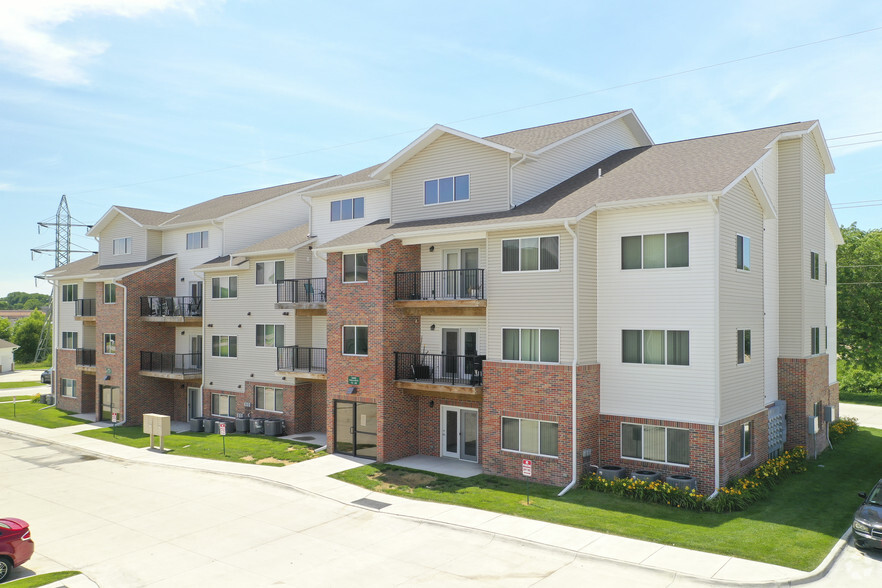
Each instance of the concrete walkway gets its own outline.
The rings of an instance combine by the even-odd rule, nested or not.
[[[333,479],[328,475],[368,463],[364,460],[339,455],[330,455],[281,468],[274,468],[164,454],[93,439],[74,434],[98,426],[92,423],[50,430],[0,418],[0,434],[59,445],[106,459],[201,471],[261,480],[348,505],[353,505],[391,517],[403,517],[428,523],[472,529],[476,532],[522,542],[588,559],[602,559],[607,563],[621,566],[625,574],[637,574],[641,568],[664,572],[684,583],[711,583],[742,586],[748,584],[787,585],[806,582],[824,575],[847,542],[841,539],[822,564],[814,571],[807,573],[788,568],[721,555],[695,551],[458,506],[413,500],[374,492]],[[71,580],[66,580],[56,586],[71,585]]]

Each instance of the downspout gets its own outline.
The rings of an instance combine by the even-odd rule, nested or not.
[[[55,282],[52,282],[53,286],[52,315],[53,327],[52,325],[53,337],[52,354],[53,358],[52,365],[50,369],[50,391],[53,398],[53,403],[43,408],[57,407],[59,392],[57,382],[57,370],[58,360],[56,343],[60,341],[58,329],[60,328],[59,321],[59,304],[57,298],[60,298]]]
[[[713,195],[708,194],[707,200],[713,210],[714,222],[715,255],[714,260],[714,302],[715,308],[714,331],[715,349],[717,349],[716,358],[716,368],[714,374],[715,383],[714,388],[714,405],[715,409],[714,426],[714,491],[707,499],[712,499],[717,496],[720,485],[720,383],[719,354],[718,350],[720,338],[719,297],[720,292],[719,288],[720,272],[719,247],[720,231],[719,204],[714,199]]]
[[[110,282],[122,288],[124,295],[124,302],[123,306],[124,312],[124,325],[123,339],[125,348],[123,354],[123,406],[123,416],[122,421],[116,423],[117,427],[125,424],[127,420],[127,402],[128,398],[127,391],[127,375],[128,353],[128,339],[127,335],[128,317],[127,294],[127,287],[116,281]]]
[[[212,225],[219,228],[221,238],[221,242],[220,255],[224,255],[224,231],[221,225],[219,225],[215,219],[212,219],[211,222]],[[231,258],[232,260],[232,255]]]
[[[301,200],[306,204],[309,209],[308,220],[308,231],[307,235],[312,237],[312,220],[313,208],[311,202],[307,197],[300,193]]]
[[[564,221],[564,227],[571,237],[573,245],[573,265],[572,272],[573,294],[573,354],[571,380],[572,449],[572,480],[557,496],[562,496],[574,487],[578,481],[578,467],[577,418],[577,370],[579,333],[578,328],[578,282],[577,278],[578,256],[578,237],[569,224],[569,220]]]
[[[200,397],[199,416],[203,416],[204,397],[205,367],[206,363],[205,361],[206,337],[205,332],[207,320],[207,307],[206,300],[209,298],[206,294],[205,274],[204,270],[201,274],[203,286],[202,307],[202,345],[200,352],[201,377],[199,391],[200,389]],[[189,401],[189,390],[188,392],[188,403]]]
[[[510,209],[514,208],[513,197],[513,185],[514,183],[513,178],[514,168],[525,161],[527,159],[527,155],[523,154],[520,160],[519,160],[510,166],[509,175],[509,205]]]

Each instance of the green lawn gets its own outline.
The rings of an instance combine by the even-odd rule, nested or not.
[[[764,500],[739,513],[719,514],[679,510],[667,506],[647,504],[616,496],[575,489],[563,497],[557,497],[560,488],[530,484],[531,504],[526,504],[527,483],[484,475],[463,479],[423,473],[381,464],[365,466],[336,474],[332,477],[377,491],[418,499],[461,505],[692,549],[734,556],[809,571],[818,565],[849,526],[854,512],[861,501],[856,492],[869,490],[882,474],[882,430],[861,428],[815,461],[810,461],[808,471],[784,481]]]
[[[38,381],[26,381],[24,382],[0,382],[0,389],[4,389],[25,388],[30,387],[39,386],[44,385]]]
[[[39,403],[26,402],[0,404],[0,417],[25,423],[50,428],[56,428],[81,424],[89,421],[68,416],[72,413]]]
[[[66,579],[81,574],[77,571],[63,571],[61,572],[56,572],[31,576],[23,578],[4,584],[4,587],[11,588],[36,588]]]
[[[270,436],[237,434],[226,435],[226,457],[223,450],[224,442],[219,434],[185,432],[171,435],[165,438],[165,449],[170,453],[188,456],[237,462],[258,463],[262,465],[282,466],[314,458],[326,454],[323,452],[316,452],[313,446]],[[140,427],[117,427],[115,438],[111,427],[80,432],[80,435],[140,448],[149,447],[149,436],[144,434]],[[159,441],[157,436],[154,443],[158,447]]]
[[[840,402],[859,404],[879,406],[882,406],[882,394],[866,394],[854,393],[840,392]]]
[[[15,370],[18,371],[30,370],[43,369],[47,369],[52,367],[52,360],[51,355],[46,357],[43,361],[35,363],[27,363],[15,362]]]

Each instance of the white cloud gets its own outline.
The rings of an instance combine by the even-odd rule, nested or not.
[[[0,192],[7,191],[12,191],[13,189],[13,185],[8,183],[0,183]]]
[[[191,14],[207,0],[16,0],[0,3],[0,60],[8,67],[37,78],[63,85],[79,85],[89,83],[83,67],[88,61],[107,50],[108,44],[99,40],[91,39],[68,40],[59,38],[55,30],[60,25],[82,17],[103,15],[125,18],[137,18],[153,12],[168,11],[180,11]]]

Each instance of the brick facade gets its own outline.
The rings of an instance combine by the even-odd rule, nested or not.
[[[720,426],[720,485],[725,485],[730,479],[743,476],[759,465],[768,460],[768,411],[764,410],[751,416]],[[752,422],[752,437],[749,456],[741,458],[742,424]]]
[[[805,358],[778,358],[778,375],[779,397],[787,402],[787,441],[784,448],[791,449],[799,444],[805,446],[809,457],[822,452],[827,448],[826,433],[827,423],[824,418],[823,405],[834,405],[838,415],[839,397],[839,384],[829,385],[828,355],[824,354]],[[819,434],[811,435],[808,431],[808,417],[815,415],[815,405],[818,401],[822,404],[819,413]]]

